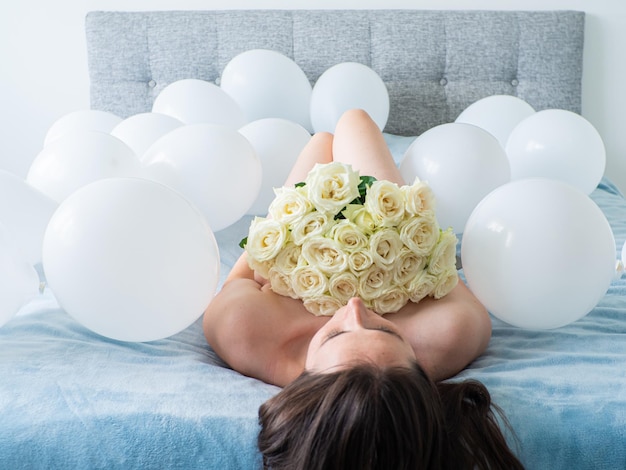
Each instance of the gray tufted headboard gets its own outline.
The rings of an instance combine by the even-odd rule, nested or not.
[[[313,83],[329,66],[346,61],[361,62],[373,68],[386,83],[390,95],[391,109],[386,131],[402,135],[417,135],[433,126],[454,120],[462,110],[477,99],[494,94],[512,94],[524,99],[536,109],[559,108],[580,112],[583,41],[585,13],[574,11],[458,11],[397,10],[222,10],[216,11],[140,12],[89,12],[86,18],[86,27],[92,108],[109,111],[123,117],[150,110],[155,97],[168,83],[185,78],[197,78],[216,82],[230,58],[253,47],[276,50],[294,59]]]

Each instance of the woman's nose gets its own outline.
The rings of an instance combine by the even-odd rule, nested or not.
[[[348,301],[346,308],[346,313],[344,321],[346,322],[346,324],[352,327],[357,327],[362,328],[363,326],[364,318],[367,314],[367,310],[364,304],[361,299],[353,298]]]

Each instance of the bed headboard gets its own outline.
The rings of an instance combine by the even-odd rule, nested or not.
[[[463,109],[476,100],[494,94],[511,94],[524,99],[536,109],[557,108],[580,112],[583,44],[585,14],[576,11],[322,10],[221,10],[217,11],[89,12],[86,18],[86,28],[92,108],[109,111],[123,117],[150,110],[154,99],[165,86],[179,79],[196,78],[218,83],[222,70],[232,57],[249,49],[260,48],[276,50],[294,59],[313,83],[329,66],[348,61],[364,63],[376,71],[386,83],[390,97],[390,115],[385,131],[401,135],[417,135],[436,125],[453,121]]]

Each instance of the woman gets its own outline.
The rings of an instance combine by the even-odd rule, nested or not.
[[[204,324],[206,338],[217,353],[232,367],[241,373],[286,388],[261,407],[259,446],[268,468],[512,468],[522,468],[508,448],[492,414],[489,394],[481,384],[470,382],[458,385],[439,383],[458,373],[486,349],[491,335],[491,321],[485,309],[461,281],[442,299],[427,298],[416,304],[410,302],[398,311],[381,316],[367,309],[360,299],[354,298],[331,317],[314,316],[305,309],[301,301],[275,294],[267,282],[249,269],[245,252],[233,267],[222,288],[206,310]],[[361,174],[404,184],[380,130],[366,112],[352,109],[345,113],[336,126],[335,134],[316,133],[301,153],[285,184],[292,185],[303,180],[315,164],[339,161],[350,165]]]

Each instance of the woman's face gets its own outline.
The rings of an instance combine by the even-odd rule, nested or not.
[[[381,366],[403,366],[410,367],[415,360],[414,350],[400,334],[395,324],[366,308],[361,299],[353,298],[332,317],[313,337],[309,346],[305,364],[305,370],[320,372],[332,372],[352,364],[366,362]]]

